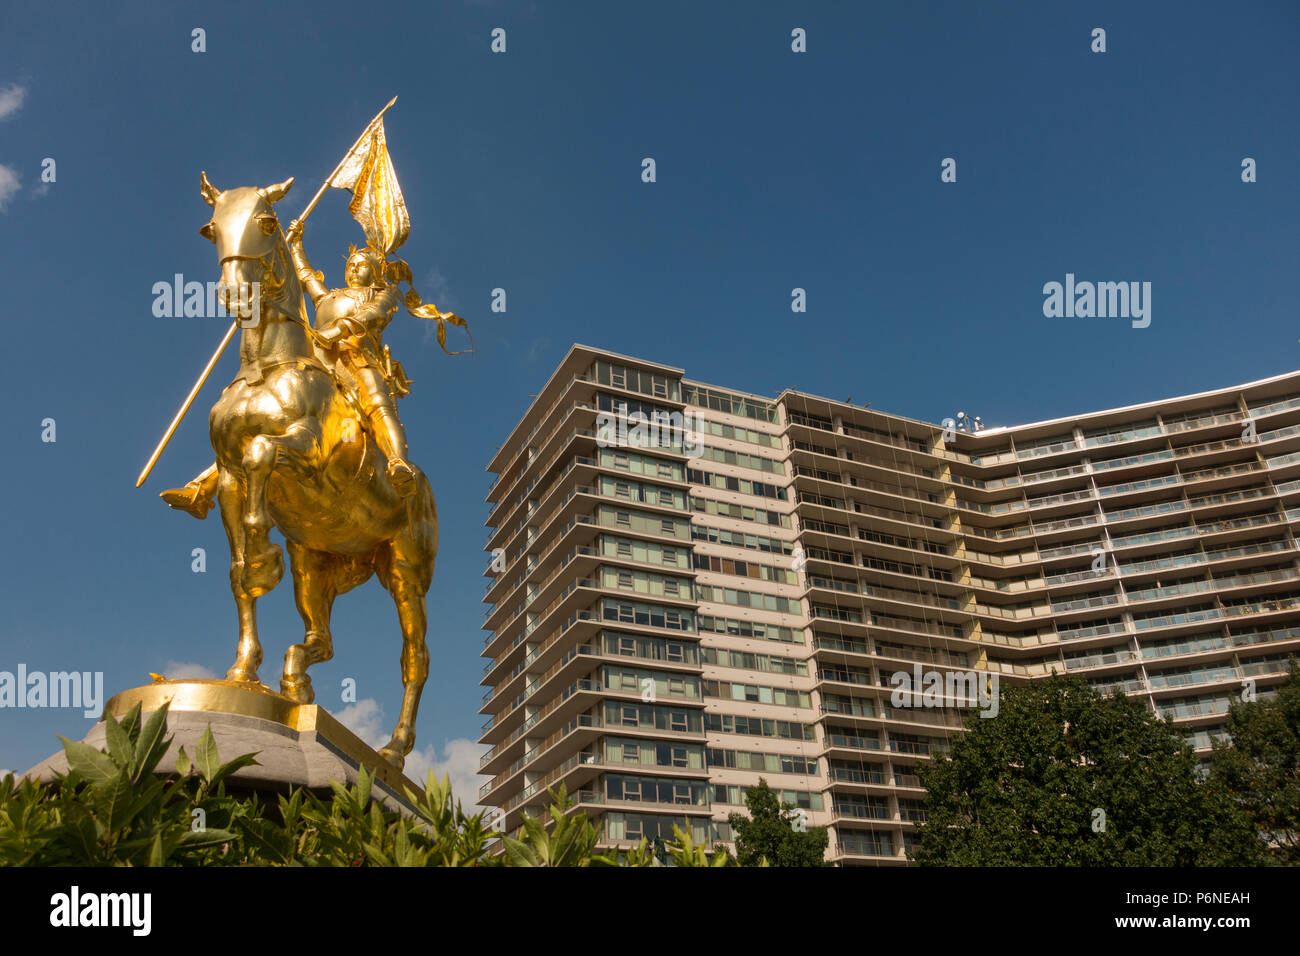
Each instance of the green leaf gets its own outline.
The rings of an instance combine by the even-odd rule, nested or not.
[[[191,762],[182,745],[178,751],[175,765],[177,774],[183,777],[189,774],[191,767]]]
[[[108,715],[104,721],[107,747],[109,756],[118,767],[129,767],[132,759],[134,749],[130,736],[117,720]]]
[[[201,777],[206,782],[210,784],[220,768],[220,762],[217,746],[209,725],[205,729],[195,748],[194,759]]]
[[[341,808],[351,808],[353,801],[348,787],[339,781],[332,779],[328,782],[334,795],[334,805]]]
[[[258,752],[241,755],[220,766],[213,775],[209,785],[214,787],[226,778],[235,773],[240,769],[246,766],[260,765],[255,758]]]
[[[356,799],[358,807],[364,809],[370,800],[372,785],[374,777],[363,768],[358,768],[357,795]]]
[[[93,786],[102,786],[116,779],[120,770],[108,755],[82,742],[74,742],[60,735],[56,735],[63,743],[66,757],[70,770],[76,773],[80,778]]]
[[[247,820],[242,834],[265,858],[265,862],[276,863],[286,865],[294,861],[292,837],[288,831],[265,820]]]
[[[383,867],[389,867],[393,866],[392,860],[380,849],[371,843],[367,843],[362,846],[365,853],[375,865]]]
[[[169,703],[165,701],[151,716],[142,729],[135,744],[134,758],[131,765],[131,780],[139,780],[144,776],[152,773],[165,752],[170,741],[164,739]]]
[[[143,785],[137,784],[133,786],[126,784],[129,789],[122,800],[114,808],[114,816],[110,818],[110,827],[114,830],[123,829],[135,821],[150,804],[157,802],[159,805],[150,816],[157,818],[161,809],[162,801],[158,800],[167,786],[163,781],[150,777]]]
[[[138,701],[120,721],[122,728],[126,733],[133,745],[138,736],[140,729],[141,705]]]
[[[180,837],[179,846],[190,848],[197,848],[224,844],[234,841],[237,835],[227,830],[209,828],[198,830],[188,830]]]
[[[509,837],[502,837],[505,850],[505,855],[508,865],[523,867],[537,867],[539,863],[536,853],[528,846],[516,839]]]
[[[58,829],[58,837],[64,842],[73,861],[82,865],[95,865],[102,862],[102,856],[99,845],[99,833],[94,821],[85,807],[79,804],[72,804],[67,809],[64,820]]]
[[[124,769],[121,769],[113,780],[105,782],[97,788],[97,797],[94,808],[110,833],[117,833],[130,820],[130,809],[133,804],[131,784],[126,778]]]

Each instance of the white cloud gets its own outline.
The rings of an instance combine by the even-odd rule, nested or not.
[[[456,312],[457,301],[451,292],[449,282],[443,273],[436,268],[432,268],[424,276],[417,289],[424,304],[434,304],[441,312]],[[425,344],[436,341],[438,322],[430,320],[426,321],[421,342]],[[447,330],[449,338],[458,327],[448,325]],[[464,347],[449,342],[447,347],[453,350]],[[459,330],[463,337],[464,330]]]
[[[403,772],[414,782],[423,787],[431,770],[439,781],[445,775],[450,777],[453,797],[460,801],[466,812],[472,814],[477,811],[478,790],[487,778],[478,774],[479,761],[486,747],[466,738],[444,740],[441,756],[437,745],[430,744],[423,748],[416,748],[407,756]],[[367,744],[377,750],[388,742],[391,730],[385,723],[382,709],[374,698],[363,698],[333,715]]]
[[[419,288],[423,300],[437,304],[441,311],[454,311],[452,298],[448,281],[444,274],[435,267],[430,269],[425,275]]]
[[[377,749],[387,743],[387,736],[383,731],[381,726],[383,714],[382,709],[374,698],[364,698],[349,705],[334,715],[336,719],[371,747]]]
[[[524,360],[529,363],[534,363],[541,357],[544,350],[549,347],[550,341],[548,337],[542,337],[535,340],[526,347],[524,355]]]
[[[165,677],[173,680],[194,679],[214,679],[218,676],[205,666],[195,663],[169,660],[160,673]]]
[[[459,800],[466,812],[472,814],[483,808],[477,805],[479,789],[488,778],[478,773],[480,758],[487,748],[467,738],[444,740],[444,756],[439,759],[437,746],[431,744],[423,749],[417,749],[407,756],[405,767],[406,775],[423,786],[430,770],[439,781],[445,775],[449,775],[454,799]]]
[[[7,118],[18,111],[21,107],[26,94],[26,88],[18,85],[14,84],[6,88],[0,88],[0,120]]]
[[[0,164],[0,210],[4,209],[9,199],[20,190],[20,179],[17,173],[13,168]]]

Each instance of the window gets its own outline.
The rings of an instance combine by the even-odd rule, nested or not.
[[[621,710],[621,723],[625,726],[637,726],[639,722],[638,715],[638,708],[633,705],[624,705]]]

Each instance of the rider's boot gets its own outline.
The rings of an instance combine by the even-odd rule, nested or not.
[[[382,405],[373,409],[370,414],[370,422],[377,441],[388,460],[387,475],[396,492],[404,499],[415,492],[415,470],[405,459],[408,453],[404,430],[394,410]]]
[[[213,464],[199,475],[181,488],[168,489],[160,493],[160,497],[173,509],[185,511],[202,521],[213,506],[218,484],[217,466]]]

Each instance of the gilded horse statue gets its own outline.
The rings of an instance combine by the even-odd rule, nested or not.
[[[438,542],[437,509],[428,480],[419,469],[410,466],[395,489],[387,459],[334,374],[331,356],[308,322],[302,286],[274,206],[291,188],[293,179],[267,187],[216,188],[203,175],[200,189],[213,214],[199,232],[218,247],[223,302],[233,315],[237,290],[260,286],[260,315],[242,323],[239,373],[210,411],[209,428],[216,459],[215,494],[231,550],[230,581],[238,612],[239,634],[236,659],[225,678],[256,683],[263,654],[256,623],[256,600],[274,588],[284,574],[283,550],[268,535],[274,525],[285,537],[297,606],[305,626],[304,640],[286,650],[279,692],[302,704],[315,698],[307,668],[334,656],[330,620],[334,599],[376,575],[396,604],[402,636],[401,668],[404,691],[399,721],[380,754],[400,770],[414,743],[416,714],[429,667],[425,601],[433,573]]]

